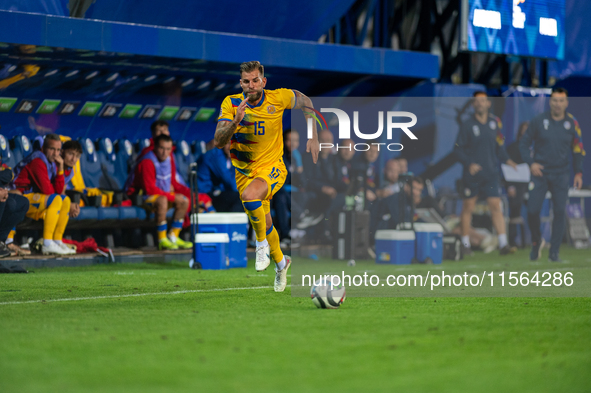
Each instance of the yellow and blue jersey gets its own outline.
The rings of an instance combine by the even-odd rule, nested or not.
[[[283,151],[283,136],[282,119],[284,110],[296,107],[297,99],[294,91],[289,89],[278,89],[276,90],[264,90],[260,102],[254,106],[247,104],[244,116],[231,140],[231,157],[233,165],[239,173],[249,177],[256,177],[258,172],[273,166],[282,159]],[[244,93],[227,96],[222,103],[218,121],[232,121],[236,113],[236,109],[245,98]]]

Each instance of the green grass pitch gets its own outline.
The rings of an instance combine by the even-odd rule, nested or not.
[[[224,271],[192,271],[184,264],[113,264],[79,268],[36,269],[29,275],[0,275],[0,392],[142,392],[450,392],[591,392],[591,302],[589,298],[519,298],[469,297],[373,298],[349,297],[339,310],[318,310],[308,298],[290,296],[290,288],[278,295],[272,291],[273,272],[256,273],[252,262],[247,269]],[[589,250],[564,249],[561,257],[578,263],[578,270],[591,274],[585,263],[591,262]],[[498,255],[481,255],[455,264],[487,265],[499,260]],[[526,250],[505,259],[513,264],[528,260]],[[336,263],[323,259],[318,264]]]

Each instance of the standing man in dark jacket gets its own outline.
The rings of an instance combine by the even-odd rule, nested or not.
[[[489,113],[491,103],[486,92],[478,91],[473,94],[474,115],[462,124],[456,142],[454,151],[464,168],[463,177],[464,196],[461,217],[462,241],[467,253],[471,253],[470,246],[469,233],[471,225],[472,213],[479,195],[486,197],[494,227],[498,235],[500,254],[505,255],[515,251],[508,244],[504,220],[500,203],[498,161],[516,167],[515,163],[509,159],[504,147],[504,138],[502,132],[502,124],[499,118]]]
[[[520,142],[520,149],[523,160],[529,165],[532,174],[528,204],[528,222],[532,237],[532,248],[530,254],[530,260],[534,261],[540,258],[544,242],[541,236],[540,227],[540,214],[547,190],[552,193],[553,217],[551,243],[549,261],[560,262],[559,250],[565,229],[565,217],[569,183],[569,157],[572,151],[573,157],[574,177],[573,188],[580,189],[582,185],[582,178],[583,158],[585,154],[581,137],[581,130],[577,121],[571,114],[566,112],[568,105],[568,92],[562,88],[555,88],[552,93],[550,99],[550,111],[537,116],[533,118],[527,131]],[[533,158],[530,152],[530,147],[533,143]]]

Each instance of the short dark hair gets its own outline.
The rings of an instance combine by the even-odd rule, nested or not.
[[[159,146],[160,142],[172,142],[172,138],[168,135],[164,134],[162,134],[155,138],[154,139],[154,147],[155,147]]]
[[[60,137],[56,134],[48,134],[44,137],[43,144],[41,150],[44,151],[47,145],[47,142],[50,141],[54,141],[62,143]]]
[[[260,72],[261,77],[264,77],[264,66],[258,61],[248,61],[250,62],[245,62],[240,65],[240,75],[241,77],[243,72],[252,72],[256,70]]]
[[[51,133],[53,134],[48,134],[44,137],[44,141],[57,141],[61,142],[61,141],[60,137],[56,134],[55,134]]]
[[[62,147],[62,151],[71,150],[73,150],[78,153],[81,154],[83,153],[82,145],[77,141],[73,140],[69,140],[64,143]]]
[[[423,186],[425,185],[424,181],[421,177],[417,176],[413,176],[415,177],[412,177],[411,181],[422,185]]]
[[[164,126],[165,126],[169,127],[169,123],[163,120],[157,120],[153,122],[150,127],[152,135],[156,132],[157,127]]]
[[[551,96],[555,93],[564,93],[568,98],[568,90],[564,88],[560,87],[555,87],[557,88],[553,88],[552,91]]]
[[[488,93],[486,91],[480,90],[478,90],[474,92],[472,96],[475,97],[479,95],[486,95],[484,96],[488,97]]]

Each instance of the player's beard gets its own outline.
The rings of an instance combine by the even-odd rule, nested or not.
[[[260,99],[262,95],[262,92],[256,92],[256,94],[247,94],[247,96],[248,102],[253,103],[254,103]]]

